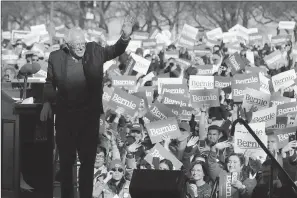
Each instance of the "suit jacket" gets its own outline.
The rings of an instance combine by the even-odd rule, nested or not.
[[[87,43],[85,53],[82,59],[84,73],[86,80],[89,94],[90,104],[96,116],[100,116],[101,113],[103,113],[102,102],[103,85],[102,81],[103,77],[103,64],[107,61],[111,60],[124,53],[129,43],[130,39],[126,41],[121,38],[112,46],[103,47],[94,42]],[[43,101],[52,103],[56,101],[56,114],[63,109],[63,104],[67,104],[67,92],[66,88],[67,68],[67,62],[68,50],[64,48],[50,53],[48,63],[47,78],[44,86],[43,97]]]

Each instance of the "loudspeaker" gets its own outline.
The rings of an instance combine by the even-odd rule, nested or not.
[[[154,170],[147,170],[135,169],[133,173],[129,189],[132,198],[185,198],[186,190],[186,178],[185,174],[181,171]]]

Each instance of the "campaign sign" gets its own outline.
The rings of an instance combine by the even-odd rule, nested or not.
[[[289,137],[290,135],[294,135],[296,134],[296,130],[297,128],[295,125],[294,127],[286,128],[287,129],[276,130],[273,132],[278,141],[278,148],[280,149],[287,145],[289,142]]]
[[[170,152],[166,150],[163,146],[158,143],[150,150],[150,151],[146,156],[144,159],[149,163],[152,165],[153,165],[153,159],[154,157],[158,157],[160,160],[167,159],[171,161],[173,165],[175,171],[176,170],[180,170],[183,164]]]
[[[294,80],[296,79],[296,74],[294,69],[291,69],[291,70],[280,73],[276,75],[271,78],[274,90],[276,93],[281,87],[286,88],[294,84]]]
[[[145,32],[141,32],[137,31],[135,32],[133,32],[132,37],[133,40],[145,40],[149,38],[149,33]]]
[[[108,105],[114,90],[113,88],[110,88],[106,86],[104,86],[103,91],[102,97],[102,101],[104,112],[107,112],[105,111],[108,107]]]
[[[251,151],[256,153],[257,155],[258,156],[263,158],[264,159],[266,158],[266,154],[262,148],[261,148],[257,142],[244,126],[245,125],[241,125],[237,124],[235,128],[234,141],[234,152],[237,153],[245,153],[246,150],[251,150]],[[265,122],[260,122],[262,123],[254,123],[248,124],[251,128],[266,147],[267,147],[267,136],[265,132]]]
[[[142,43],[142,48],[147,49],[152,49],[156,48],[157,44],[156,39],[145,39],[147,40],[143,40]]]
[[[245,68],[246,64],[245,63],[238,53],[237,52],[235,53],[225,60],[226,65],[232,69],[232,74],[234,74],[241,70]]]
[[[206,34],[207,38],[211,40],[215,40],[223,38],[223,33],[221,28],[219,27],[220,28],[216,28],[210,31],[206,32]]]
[[[271,43],[275,45],[280,45],[284,44],[289,40],[290,40],[289,36],[285,35],[276,35],[278,36],[273,36],[271,39]]]
[[[168,93],[169,93],[173,95],[187,95],[188,93],[188,88],[186,84],[179,84],[175,85],[169,84],[164,84],[162,87],[161,94]]]
[[[171,109],[170,109],[165,105],[156,101],[150,107],[148,113],[144,116],[151,121],[163,120],[166,119],[176,117],[175,114],[172,113]]]
[[[296,114],[297,112],[297,102],[288,102],[290,103],[285,103],[277,106],[277,116],[282,116],[282,117],[287,115],[290,114]]]
[[[219,95],[219,89],[205,89],[203,90],[194,90],[190,91],[190,94],[192,107],[196,108],[200,108],[203,104],[209,107],[216,107],[220,106]]]
[[[231,85],[231,78],[229,77],[218,76],[214,76],[214,87],[216,88],[220,88],[220,89],[224,88],[232,86]]]
[[[132,87],[136,86],[136,80],[137,82],[136,76],[112,76],[112,85],[115,87]]]
[[[144,92],[147,98],[147,101],[149,105],[152,104],[154,93],[154,88],[150,86],[145,86],[143,87],[139,87],[138,92]]]
[[[184,107],[188,106],[188,105],[190,98],[185,95],[177,95],[166,92],[163,94],[163,98],[162,103],[166,105],[175,105],[180,107]]]
[[[276,117],[276,124],[266,128],[266,133],[269,134],[278,129],[283,129],[287,128],[288,122],[288,117]]]
[[[210,89],[214,89],[214,76],[208,76],[194,75],[190,75],[189,82],[189,90],[197,90]]]
[[[164,54],[164,58],[166,61],[170,59],[171,58],[178,59],[179,57],[179,52],[177,51],[166,51]]]
[[[204,56],[208,54],[211,54],[212,53],[211,50],[207,49],[206,46],[207,45],[201,45],[199,46],[195,46],[193,47],[193,51],[195,54],[196,55],[200,56]]]
[[[191,51],[194,47],[195,43],[195,39],[189,38],[189,37],[185,35],[181,35],[178,41],[178,45],[182,47],[184,47],[188,49],[191,49]]]
[[[204,65],[197,67],[197,75],[206,76],[212,76],[214,72],[213,71],[213,65]]]
[[[234,102],[242,102],[244,97],[244,92],[246,88],[250,88],[258,90],[260,89],[260,84],[258,75],[254,74],[235,74],[237,75],[233,76],[231,87],[232,87],[232,95]]]
[[[291,98],[280,96],[280,94],[278,93],[274,93],[271,95],[270,106],[275,106],[287,103],[294,102],[296,101],[296,98]]]
[[[135,61],[135,66],[134,64],[133,70],[138,72],[138,73],[146,75],[148,70],[151,63],[152,62],[142,57],[135,54],[131,54],[131,55]]]
[[[188,36],[187,37],[192,39],[195,40],[197,35],[199,31],[198,28],[196,28],[187,24],[184,24],[181,34],[182,35]]]
[[[277,69],[278,65],[283,63],[284,64],[285,64],[285,60],[280,51],[274,51],[273,53],[269,54],[269,55],[264,57],[264,59],[269,69]]]
[[[281,29],[292,30],[295,28],[296,22],[294,21],[280,21],[278,26],[280,30]]]
[[[166,84],[170,84],[177,85],[183,84],[183,79],[181,78],[163,78],[159,77],[158,80],[158,93],[161,94],[162,86]]]
[[[125,111],[124,113],[129,115],[129,116],[133,117],[138,110],[141,102],[141,99],[128,93],[118,88],[115,88],[111,98],[109,102],[109,106],[114,110],[115,110],[120,107],[122,107]]]
[[[219,178],[219,198],[232,198],[232,175],[231,173],[227,173],[225,174],[221,174]]]
[[[263,36],[261,34],[257,33],[253,33],[249,35],[249,44],[252,45],[259,43],[262,43],[263,39]]]
[[[178,58],[174,60],[177,62],[178,66],[179,65],[183,68],[187,68],[191,66],[191,62],[188,60],[180,58]]]
[[[246,88],[244,95],[242,107],[246,109],[246,111],[248,111],[253,107],[254,110],[257,111],[263,109],[265,109],[269,107],[270,99],[271,95],[254,89],[248,88]]]
[[[276,118],[277,118],[276,114],[276,110],[277,110],[276,106],[274,106],[272,107],[260,110],[259,111],[253,112],[252,117],[251,123],[266,122],[266,127],[270,127],[276,125]]]
[[[169,138],[175,139],[182,135],[181,134],[178,123],[176,119],[171,118],[169,119],[156,121],[149,123],[145,124],[147,130],[151,141],[154,144],[163,141],[162,137],[163,135],[167,135],[171,137]]]

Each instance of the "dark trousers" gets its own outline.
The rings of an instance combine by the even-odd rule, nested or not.
[[[92,198],[93,184],[94,165],[96,156],[96,152],[98,137],[99,125],[99,121],[98,117],[94,116],[89,113],[85,112],[73,113],[57,113],[56,118],[56,141],[59,154],[60,163],[61,183],[61,198],[74,198],[74,193],[73,166],[75,162],[76,158],[76,152],[77,150],[80,163],[79,175],[79,192],[80,198]]]

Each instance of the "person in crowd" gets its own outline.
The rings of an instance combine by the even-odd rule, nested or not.
[[[190,198],[195,198],[199,197],[206,198],[210,198],[211,196],[211,190],[212,190],[211,186],[207,183],[208,181],[208,172],[205,163],[200,161],[196,161],[192,163],[189,170],[190,171],[189,175],[190,175],[189,181],[187,184],[187,197]]]
[[[96,182],[100,180],[102,181],[106,175],[107,173],[107,168],[105,164],[106,162],[107,153],[105,148],[101,146],[98,146],[97,149],[96,159],[94,167],[94,182],[93,184],[94,186]]]
[[[174,170],[173,165],[171,161],[167,159],[163,159],[162,161],[161,159],[159,166],[159,170],[173,170],[173,168]]]
[[[232,181],[231,187],[231,194],[232,198],[251,197],[254,189],[257,183],[254,177],[249,174],[245,174],[245,172],[243,172],[244,162],[244,156],[241,154],[236,154],[234,153],[229,156],[226,161],[226,168],[224,169],[218,164],[216,154],[217,151],[231,146],[231,143],[226,141],[227,142],[223,142],[217,143],[211,147],[211,151],[208,157],[207,164],[208,162],[210,178],[214,181],[215,181],[216,177],[222,177],[227,174],[230,173],[235,173],[239,176],[237,180]]]
[[[49,58],[46,82],[44,88],[44,102],[40,117],[41,121],[45,121],[52,115],[51,104],[56,100],[56,118],[57,146],[59,151],[61,175],[61,198],[73,197],[73,181],[72,166],[74,165],[76,149],[77,150],[81,164],[79,172],[79,187],[80,197],[91,198],[93,187],[93,172],[95,161],[98,136],[99,116],[103,113],[102,106],[102,88],[103,66],[104,62],[108,61],[122,54],[128,45],[132,31],[132,27],[134,23],[134,19],[130,18],[130,20],[126,20],[122,29],[122,36],[115,45],[104,48],[94,42],[86,43],[84,34],[80,29],[74,28],[69,31],[66,39],[68,49],[60,50],[51,53]],[[56,96],[56,88],[58,88],[57,99]],[[67,145],[63,144],[67,141]]]
[[[106,177],[103,181],[99,181],[94,185],[93,196],[95,198],[112,198],[117,195],[120,198],[130,198],[129,189],[130,182],[126,180],[124,176],[125,174],[125,167],[121,161],[120,159],[117,159],[112,161],[109,167],[109,172],[108,172]]]

